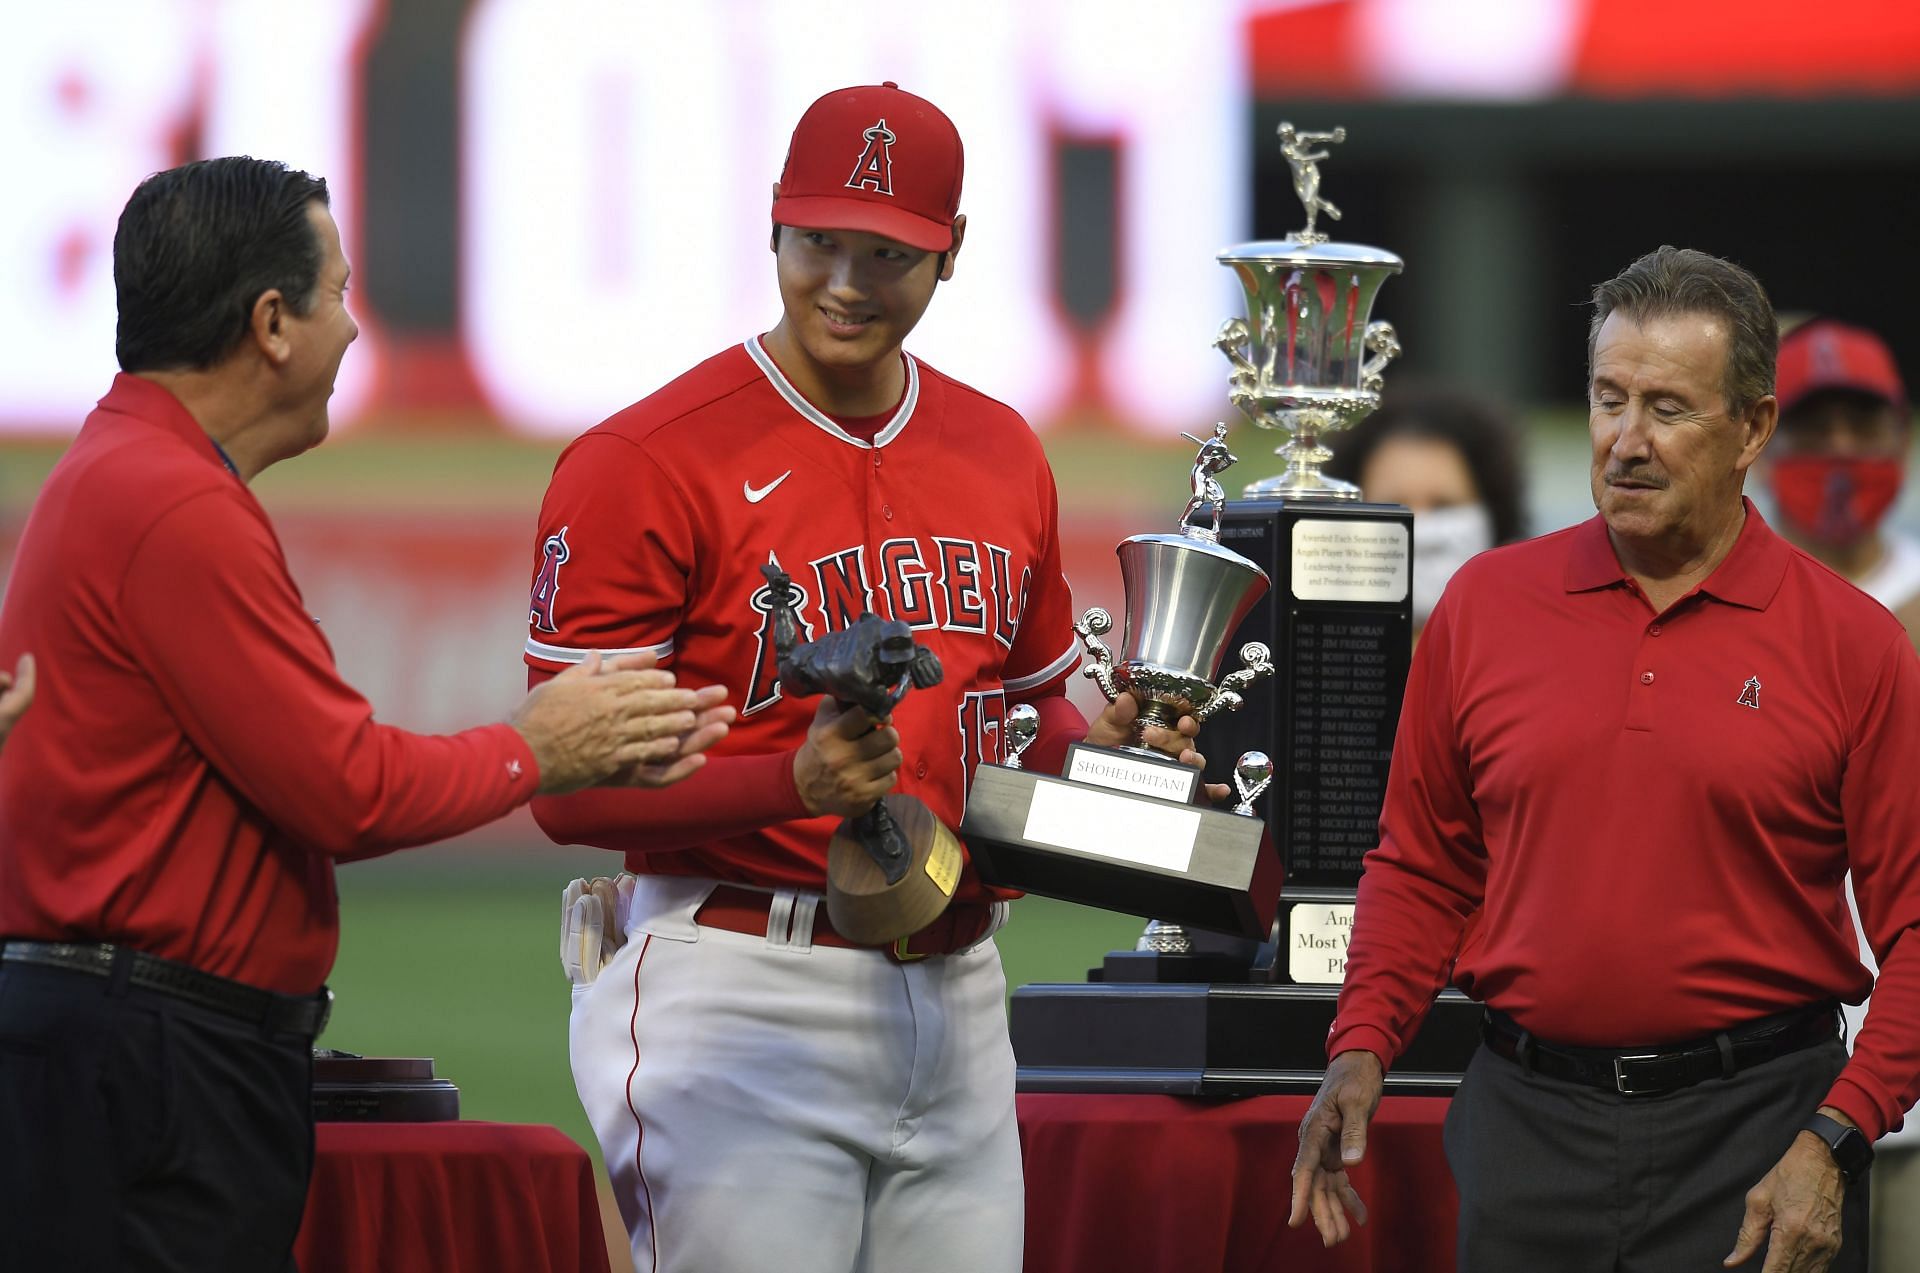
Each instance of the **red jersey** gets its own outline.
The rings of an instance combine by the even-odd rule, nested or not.
[[[813,406],[786,379],[756,339],[718,355],[577,439],[560,457],[540,516],[526,657],[537,676],[581,660],[591,651],[657,650],[685,685],[724,684],[741,715],[707,767],[672,793],[598,791],[535,802],[543,823],[555,837],[627,850],[629,869],[817,891],[825,886],[825,849],[838,817],[807,818],[791,783],[791,764],[819,704],[781,694],[763,564],[778,562],[798,587],[804,640],[845,627],[865,611],[907,622],[943,663],[942,684],[908,693],[893,715],[905,759],[896,790],[919,797],[949,826],[959,825],[974,765],[1002,759],[1001,725],[1009,699],[1058,693],[1079,662],[1068,588],[1060,570],[1055,486],[1040,444],[1019,414],[909,357],[903,401],[870,441],[851,434]],[[704,802],[708,825],[689,834],[649,816],[668,802]],[[955,896],[976,901],[989,895],[969,868]]]
[[[20,542],[0,619],[0,660],[33,651],[40,671],[35,702],[0,751],[0,937],[115,942],[263,988],[299,995],[317,990],[334,961],[338,924],[332,860],[445,838],[497,817],[531,797],[539,781],[531,752],[515,729],[500,724],[445,737],[423,737],[375,724],[369,704],[341,680],[317,623],[305,610],[264,511],[180,402],[151,380],[120,374],[45,482]]]
[[[1920,662],[1899,623],[1882,607],[1773,533],[1750,503],[1736,546],[1706,581],[1659,615],[1617,562],[1602,519],[1479,556],[1454,577],[1420,640],[1409,679],[1376,850],[1368,855],[1331,1053],[1360,1047],[1395,1057],[1448,977],[1540,1038],[1571,1045],[1628,1046],[1698,1038],[1739,1021],[1832,999],[1857,1002],[1869,992],[1841,882],[1852,867],[1867,939],[1883,967],[1866,1025],[1828,1100],[1877,1138],[1920,1096],[1920,941],[1899,940],[1920,924],[1920,788],[1911,771],[1920,749]]]

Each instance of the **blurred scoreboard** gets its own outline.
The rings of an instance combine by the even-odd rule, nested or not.
[[[1046,421],[1083,406],[1166,432],[1223,407],[1225,367],[1208,343],[1236,295],[1211,254],[1246,233],[1247,112],[1240,5],[1222,0],[1140,8],[1141,20],[1116,23],[1111,5],[978,0],[957,13],[865,0],[807,7],[764,0],[658,4],[632,0],[475,0],[455,27],[458,113],[458,214],[450,223],[402,226],[423,240],[457,236],[457,302],[451,325],[487,412],[524,433],[570,434],[779,318],[768,244],[770,194],[792,124],[812,99],[835,86],[892,79],[944,107],[967,145],[967,247],[913,343],[927,360]],[[142,176],[192,158],[240,152],[279,159],[327,178],[355,276],[351,303],[363,329],[334,400],[337,427],[381,409],[381,278],[365,262],[363,139],[407,121],[370,113],[362,89],[369,51],[394,13],[376,0],[90,0],[12,11],[0,49],[0,297],[0,432],[72,430],[114,371],[111,239],[120,208]],[[1064,224],[1058,155],[1078,147],[1104,153],[1113,189],[1096,225]],[[1084,230],[1108,253],[1092,313],[1062,305],[1062,251],[1071,262]]]
[[[1039,426],[1090,417],[1165,437],[1224,416],[1225,365],[1209,344],[1239,297],[1213,253],[1253,233],[1251,175],[1274,141],[1254,130],[1255,102],[1287,103],[1309,127],[1340,123],[1343,101],[1526,102],[1555,97],[1910,95],[1920,88],[1920,4],[1827,0],[1813,20],[1799,0],[975,0],[961,7],[854,0],[83,0],[8,6],[0,21],[0,433],[69,433],[113,373],[112,233],[124,200],[144,175],[194,158],[239,152],[280,159],[327,178],[356,278],[352,303],[364,335],[347,360],[333,410],[339,428],[425,402],[535,436],[569,435],[779,318],[768,247],[768,203],[793,120],[823,90],[889,79],[942,105],[967,143],[966,251],[912,343],[929,362],[1015,405]],[[1341,234],[1378,243],[1388,207],[1378,198],[1348,208]],[[393,173],[444,172],[430,207]],[[423,341],[452,375],[418,376]],[[1467,134],[1433,166],[1461,164],[1477,140]],[[431,291],[428,320],[392,300]],[[1327,190],[1339,204],[1343,167],[1336,153]]]

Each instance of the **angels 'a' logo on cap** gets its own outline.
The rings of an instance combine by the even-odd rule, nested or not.
[[[1815,378],[1822,379],[1838,379],[1846,374],[1844,351],[1835,333],[1825,328],[1814,332],[1809,354],[1810,369]]]
[[[1761,683],[1757,676],[1749,676],[1745,682],[1737,701],[1739,705],[1745,706],[1756,710],[1760,709],[1759,695],[1761,687]]]
[[[851,189],[869,188],[882,195],[892,196],[890,148],[897,136],[889,130],[883,117],[863,132],[866,145],[846,186]]]

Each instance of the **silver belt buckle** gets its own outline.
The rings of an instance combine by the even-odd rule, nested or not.
[[[1613,1060],[1616,1091],[1621,1095],[1630,1096],[1645,1094],[1634,1089],[1630,1084],[1624,1068],[1625,1063],[1637,1061],[1655,1059],[1661,1054],[1652,1052],[1617,1056]]]

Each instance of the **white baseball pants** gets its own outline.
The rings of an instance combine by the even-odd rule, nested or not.
[[[692,919],[714,883],[642,876],[633,898],[626,945],[593,983],[575,988],[569,1046],[577,1090],[601,1145],[641,1273],[1019,1273],[1023,1245],[1024,1195],[1014,1103],[1014,1065],[1005,1022],[1003,972],[991,939],[961,953],[898,965],[875,951],[810,946],[814,894],[776,893],[766,938],[699,926]]]

